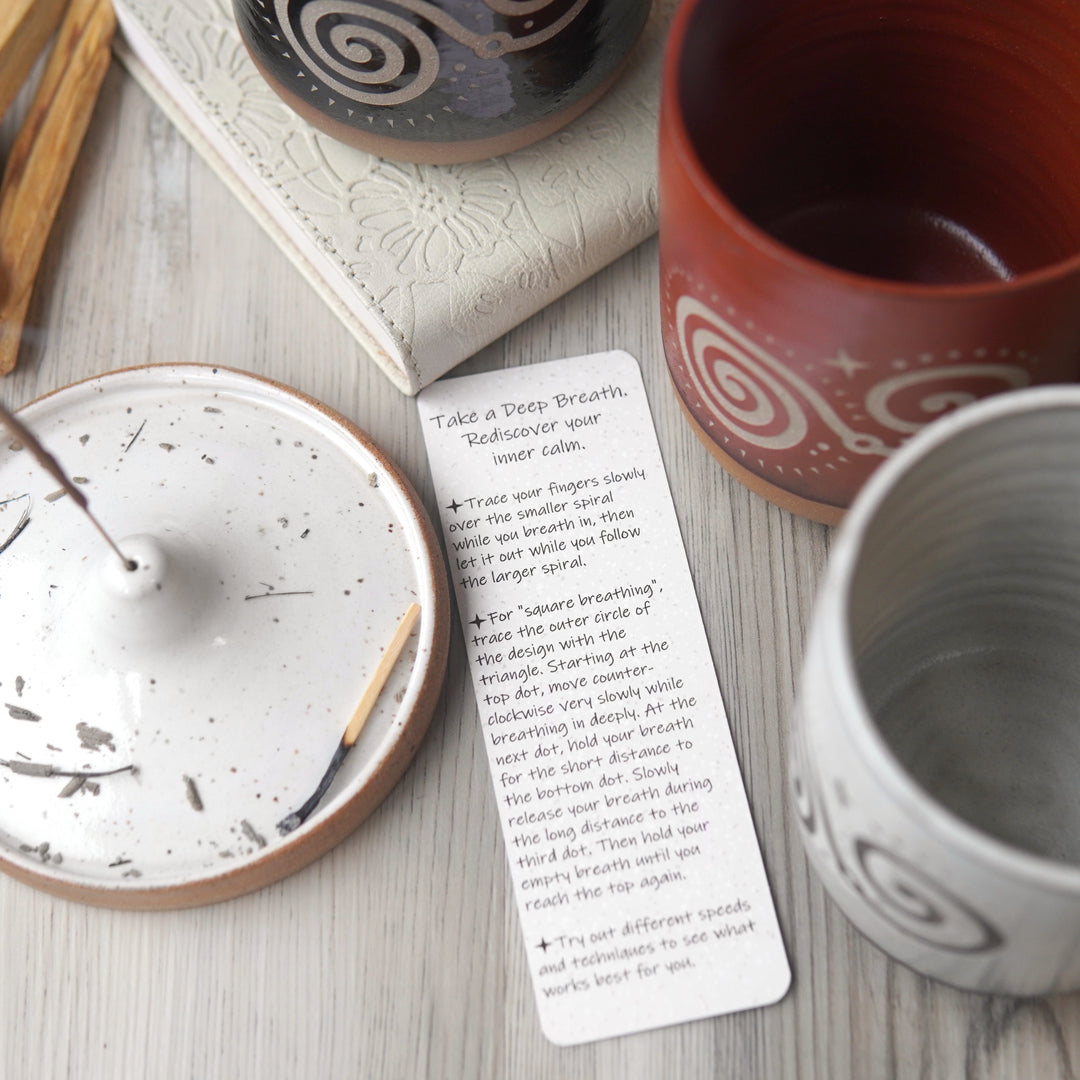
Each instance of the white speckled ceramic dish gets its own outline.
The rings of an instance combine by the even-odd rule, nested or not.
[[[91,509],[139,567],[128,572],[74,502],[28,452],[6,437],[0,444],[0,566],[0,868],[33,885],[83,901],[120,907],[177,907],[225,899],[280,879],[316,858],[346,836],[379,804],[410,762],[429,722],[444,677],[449,629],[448,593],[443,563],[427,516],[407,481],[361,431],[323,406],[283,386],[234,371],[195,364],[122,370],[65,388],[27,406],[19,414],[87,495]],[[313,792],[394,629],[413,600],[423,608],[419,621],[356,745],[315,813],[293,833],[280,837],[276,824]]]

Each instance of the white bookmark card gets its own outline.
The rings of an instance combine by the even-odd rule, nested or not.
[[[571,1045],[769,1004],[787,992],[790,973],[637,362],[626,352],[607,353],[440,381],[418,396],[419,408],[542,1028],[556,1044]]]

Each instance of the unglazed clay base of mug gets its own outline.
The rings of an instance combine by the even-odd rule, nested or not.
[[[125,908],[180,907],[226,899],[281,879],[330,849],[374,810],[407,768],[426,730],[445,672],[449,627],[448,589],[441,555],[422,505],[394,465],[356,426],[313,400],[268,380],[210,366],[180,365],[123,370],[76,384],[31,403],[19,415],[65,469],[136,569],[129,570],[30,452],[8,439],[0,443],[0,588],[4,601],[0,656],[0,869],[38,888],[85,902]],[[275,825],[311,795],[399,621],[414,600],[423,613],[363,731],[319,807],[298,829],[281,837]]]
[[[845,508],[806,499],[768,482],[739,464],[729,455],[724,452],[702,427],[687,407],[676,385],[672,381],[672,386],[683,413],[694,432],[717,462],[741,484],[756,494],[784,510],[796,515],[826,525],[839,525],[845,514]]]

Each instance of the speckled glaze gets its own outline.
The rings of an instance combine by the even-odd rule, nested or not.
[[[407,767],[423,737],[444,677],[449,625],[448,594],[442,561],[427,516],[408,483],[379,449],[345,419],[288,388],[228,369],[184,365],[126,370],[79,383],[34,402],[19,413],[90,499],[90,508],[138,566],[130,572],[31,454],[5,438],[0,449],[0,509],[0,598],[0,761],[0,824],[0,868],[38,887],[88,902],[123,907],[175,907],[225,899],[280,879],[330,849],[374,809]],[[419,602],[422,616],[352,753],[316,813],[292,834],[280,837],[275,824],[308,797],[325,770],[377,661],[407,606]],[[25,762],[63,772],[112,772],[95,778],[27,774]]]
[[[920,428],[960,405],[1028,385],[1077,379],[1080,338],[1080,4],[965,0],[686,0],[674,19],[665,64],[660,127],[660,238],[662,327],[671,380],[697,433],[722,465],[750,487],[794,512],[835,524],[872,471]]]
[[[239,30],[257,66],[283,100],[313,125],[344,142],[383,157],[414,162],[455,163],[499,156],[538,140],[570,122],[603,94],[617,75],[644,26],[652,0],[273,0],[233,0]]]
[[[818,596],[792,722],[791,799],[811,861],[836,901],[859,929],[884,950],[921,973],[969,989],[1015,996],[1062,992],[1080,988],[1080,751],[1076,705],[1080,690],[1080,387],[1040,387],[995,396],[958,411],[921,431],[868,480],[838,533]]]

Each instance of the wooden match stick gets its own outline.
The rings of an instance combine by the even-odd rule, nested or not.
[[[281,820],[276,827],[282,836],[291,832],[310,816],[327,791],[346,756],[357,740],[378,698],[410,635],[420,613],[420,606],[414,602],[409,606],[374,671],[337,747],[329,765],[312,796],[298,809]]]
[[[110,0],[71,0],[29,111],[11,149],[0,190],[0,374],[7,374],[15,367],[25,316],[42,254],[87,127],[110,60],[110,46],[116,23]]]

